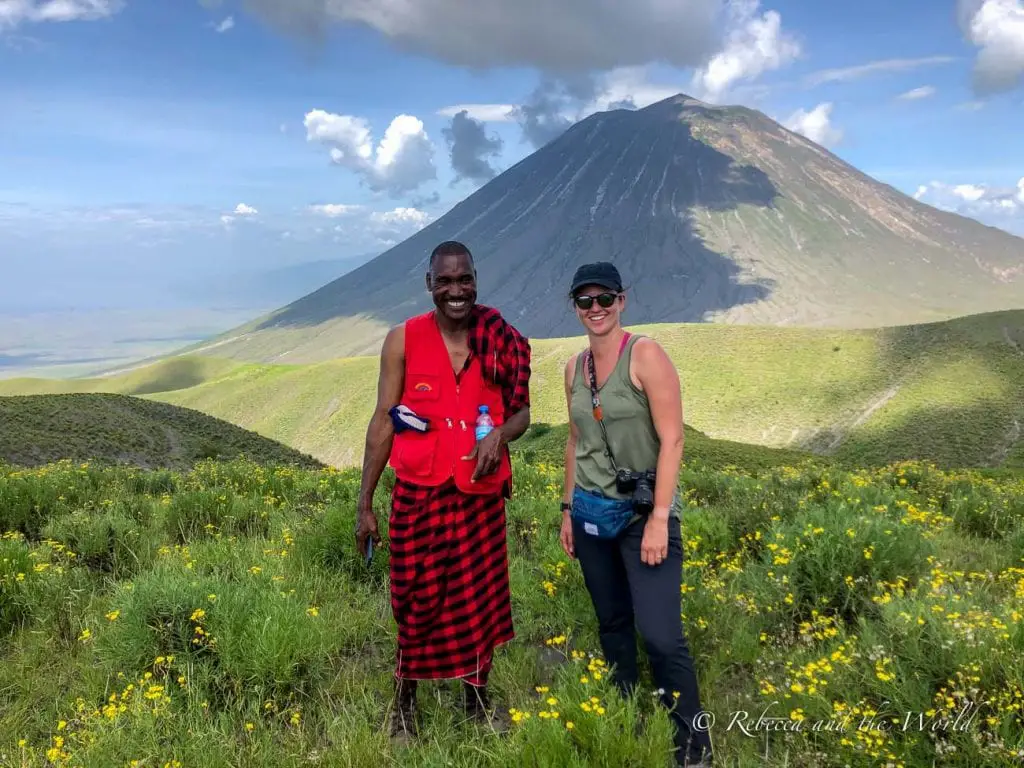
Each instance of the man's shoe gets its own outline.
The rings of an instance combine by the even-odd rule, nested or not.
[[[395,746],[407,746],[418,737],[418,730],[416,722],[416,688],[414,684],[403,686],[400,682],[396,687],[395,701],[390,714],[390,737]]]
[[[465,700],[464,705],[466,713],[469,719],[488,726],[499,734],[507,733],[512,727],[511,716],[503,709],[494,707],[488,695],[486,688],[464,684],[464,690]]]
[[[418,737],[418,732],[415,720],[415,715],[414,711],[403,710],[397,707],[392,710],[390,717],[390,737],[395,746],[407,746]]]

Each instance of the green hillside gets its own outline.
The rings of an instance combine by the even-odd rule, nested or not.
[[[809,450],[845,461],[877,463],[906,458],[927,458],[943,466],[1024,465],[1024,310],[972,316],[939,323],[864,330],[844,330],[699,324],[670,324],[632,327],[661,341],[678,367],[683,381],[686,423],[712,438],[773,447]],[[0,394],[66,391],[106,391],[134,394],[199,410],[292,446],[336,466],[360,461],[366,425],[375,399],[378,359],[364,356],[303,365],[242,364],[202,357],[179,357],[117,377],[56,382],[29,378],[0,382]],[[561,372],[567,358],[583,346],[583,338],[534,340],[534,376],[531,384],[534,422],[565,423]]]
[[[79,462],[126,464],[147,468],[189,469],[196,461],[211,458],[233,459],[244,456],[261,463],[290,464],[311,468],[322,466],[320,462],[291,448],[200,412],[164,403],[116,394],[66,394],[0,397],[0,462],[23,466],[38,466],[64,459]]]

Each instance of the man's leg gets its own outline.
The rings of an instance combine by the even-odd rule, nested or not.
[[[417,680],[404,679],[396,675],[395,680],[394,704],[391,710],[390,723],[390,737],[399,742],[406,742],[417,737],[418,733],[416,722],[416,702]]]
[[[501,733],[507,732],[511,727],[511,719],[505,711],[496,707],[489,694],[488,687],[489,676],[492,668],[493,654],[488,653],[486,657],[481,659],[477,672],[463,679],[464,708],[467,716],[482,723],[488,724],[495,730]]]
[[[588,534],[574,520],[573,531],[575,552],[597,616],[601,646],[607,663],[613,667],[613,680],[625,697],[631,695],[637,684],[638,677],[633,604],[626,571],[623,564],[618,543],[613,540],[599,539]]]
[[[394,676],[394,698],[390,713],[390,736],[397,744],[407,744],[417,737],[416,708],[417,680],[408,675],[420,676],[422,671],[410,666],[410,657],[407,650],[417,644],[415,640],[422,632],[418,626],[422,621],[417,613],[414,591],[421,579],[423,555],[416,550],[417,542],[422,539],[424,524],[429,521],[429,512],[432,499],[429,490],[425,490],[397,481],[392,492],[389,526],[390,540],[389,575],[391,606],[398,628],[398,638]]]
[[[699,765],[701,757],[710,759],[711,743],[706,731],[695,731],[692,727],[694,717],[702,711],[697,678],[681,619],[681,585],[683,556],[679,521],[670,518],[668,556],[661,564],[651,567],[641,561],[641,546],[645,522],[641,521],[630,527],[621,541],[621,551],[631,590],[638,628],[645,645],[651,665],[655,685],[664,691],[660,701],[669,709],[675,732],[676,759],[680,765]]]

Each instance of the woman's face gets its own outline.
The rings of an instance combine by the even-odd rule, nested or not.
[[[625,296],[615,291],[596,285],[583,287],[577,291],[574,297],[574,305],[579,319],[588,332],[595,335],[602,335],[618,327],[620,320],[620,315],[625,303]]]

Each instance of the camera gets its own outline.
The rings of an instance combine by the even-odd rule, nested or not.
[[[651,470],[637,472],[627,469],[620,469],[616,475],[616,487],[618,492],[623,495],[630,494],[634,507],[638,513],[646,516],[652,512],[654,505],[654,487],[657,474]]]

